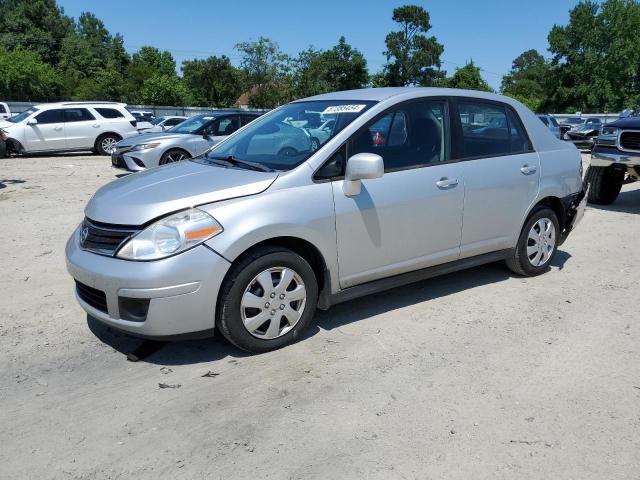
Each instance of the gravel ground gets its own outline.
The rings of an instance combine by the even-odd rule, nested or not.
[[[116,177],[106,157],[68,156],[0,159],[0,256],[3,272],[0,291],[0,479],[124,479],[133,478],[306,479],[638,479],[640,474],[640,328],[636,306],[640,276],[640,187],[628,184],[612,208],[589,208],[581,225],[561,248],[549,273],[533,279],[516,278],[499,263],[469,270],[347,303],[321,313],[304,341],[276,352],[248,357],[219,338],[170,344],[136,364],[126,361],[124,354],[135,349],[141,341],[110,331],[89,320],[73,298],[73,281],[64,268],[64,242],[81,219],[84,205],[96,188]],[[177,387],[161,390],[159,382]]]

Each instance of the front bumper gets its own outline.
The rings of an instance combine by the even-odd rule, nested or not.
[[[153,149],[136,151],[130,150],[124,150],[117,147],[111,156],[112,167],[133,172],[141,171],[159,165],[161,153],[158,149]]]
[[[76,287],[76,297],[82,308],[90,315],[108,326],[138,336],[150,338],[184,337],[190,335],[213,334],[217,297],[223,280],[230,266],[228,261],[203,244],[175,256],[155,261],[143,262],[129,261],[90,253],[80,248],[78,228],[67,241],[66,256],[67,269],[74,279],[83,285],[104,293],[106,300],[105,308],[93,306],[84,300],[81,290]],[[121,311],[124,299],[144,299],[149,302],[146,314],[140,321],[125,320],[127,314]]]
[[[567,140],[574,144],[577,148],[592,149],[595,144],[595,137],[588,137],[570,134],[572,132],[568,132],[565,136]]]
[[[631,168],[640,166],[640,153],[626,152],[619,150],[615,147],[608,146],[596,145],[592,152],[591,160],[590,164],[597,167],[607,167],[615,164],[625,166]]]

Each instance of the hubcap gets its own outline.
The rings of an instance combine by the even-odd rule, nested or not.
[[[273,339],[281,337],[294,328],[303,314],[306,303],[306,288],[300,276],[292,268],[282,267],[272,267],[255,276],[244,291],[241,301],[241,317],[246,330],[257,338],[266,339]]]
[[[115,147],[117,142],[116,138],[108,137],[103,139],[101,145],[104,152],[111,154],[115,149]]]
[[[545,265],[550,259],[555,247],[556,241],[556,233],[554,224],[549,218],[540,218],[531,228],[528,235],[527,250],[526,250],[529,261],[532,265],[537,267]]]

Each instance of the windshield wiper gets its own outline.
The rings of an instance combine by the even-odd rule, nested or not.
[[[239,159],[231,155],[226,157],[219,157],[211,156],[205,157],[211,160],[217,160],[227,162],[227,163],[237,167],[243,167],[252,170],[260,171],[265,172],[273,172],[274,170],[265,166],[261,164]]]

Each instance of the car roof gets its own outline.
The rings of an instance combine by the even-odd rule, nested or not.
[[[124,103],[103,101],[90,101],[92,102],[84,101],[79,101],[75,102],[58,102],[38,104],[33,106],[41,110],[48,108],[57,108],[79,106],[85,106],[92,107],[97,106],[98,108],[103,107],[124,107],[128,104]]]

